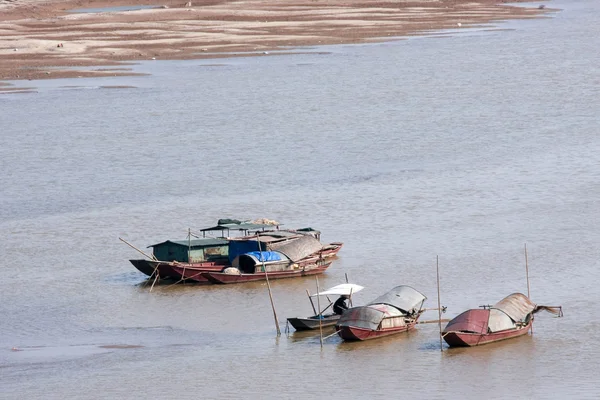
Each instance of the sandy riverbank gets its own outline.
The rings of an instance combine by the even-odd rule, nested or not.
[[[188,3],[182,0],[153,1],[149,0],[0,0],[0,80],[53,78],[83,76],[126,75],[132,73],[121,63],[143,59],[181,59],[222,57],[224,52],[234,56],[262,54],[280,47],[364,42],[424,33],[428,31],[482,24],[500,20],[538,17],[547,12],[548,8],[526,8],[503,5],[500,0],[398,0],[392,1],[370,0],[251,0],[247,1],[193,0]],[[158,8],[129,11],[92,13],[74,13],[69,10],[150,4]],[[99,71],[88,67],[115,65]]]

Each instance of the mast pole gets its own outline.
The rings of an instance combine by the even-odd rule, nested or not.
[[[311,299],[309,291],[310,290],[306,289],[306,292],[310,302],[315,315],[317,315],[317,312],[314,306],[314,304],[312,298]]]
[[[188,228],[188,264],[192,263],[191,262],[191,228]]]
[[[320,296],[316,295],[317,299],[319,312],[318,316],[319,320],[320,341],[321,350],[323,347],[322,326],[322,314],[320,306]],[[319,276],[315,275],[317,291],[317,295],[319,292],[319,284],[318,277]]]
[[[436,265],[437,285],[437,289],[438,311],[438,321],[440,337],[440,351],[444,352],[443,351],[442,337],[441,316],[442,311],[441,307],[440,292],[439,266],[439,256],[440,255],[436,256]]]
[[[265,266],[264,255],[263,257],[260,243],[259,236],[258,234],[256,235],[257,239],[258,246],[260,257],[262,262],[263,270],[264,271],[267,284],[270,301],[274,317],[274,319],[276,326],[277,336],[281,336],[281,333],[277,316],[273,300],[270,284],[268,276],[268,273]]]
[[[524,249],[525,259],[526,269],[527,289],[527,296],[530,301],[530,285],[528,269],[528,256],[526,243],[525,242]],[[532,335],[533,333],[533,325],[531,323],[530,331]],[[533,315],[530,317],[533,318]]]
[[[527,287],[527,295],[529,299],[530,297],[530,285],[528,269],[528,258],[526,242],[524,248],[525,259],[526,269]]]

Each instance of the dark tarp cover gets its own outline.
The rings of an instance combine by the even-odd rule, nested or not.
[[[526,296],[520,293],[513,293],[500,301],[492,307],[502,311],[508,315],[513,321],[517,322],[525,319],[525,317],[531,313],[536,309],[536,305]]]
[[[337,325],[340,326],[356,327],[365,329],[376,330],[379,328],[381,322],[385,319],[385,321],[389,321],[389,317],[400,317],[404,315],[395,307],[383,304],[374,304],[371,305],[356,307],[350,309],[344,312]],[[401,325],[405,325],[403,318],[396,321],[388,327]]]
[[[277,251],[283,253],[293,261],[296,262],[322,249],[322,244],[315,238],[309,235],[303,235],[290,240],[272,243],[268,245],[269,250]]]
[[[368,303],[369,305],[374,304],[387,304],[397,308],[407,313],[413,313],[419,310],[427,297],[410,286],[402,285],[392,289],[383,295]]]

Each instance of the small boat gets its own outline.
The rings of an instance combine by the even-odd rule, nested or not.
[[[364,306],[350,308],[344,312],[336,325],[337,334],[345,341],[368,340],[408,331],[413,328],[424,311],[423,306],[426,296],[409,286],[403,285],[396,287]]]
[[[324,291],[309,295],[309,299],[311,303],[315,315],[303,318],[302,317],[288,318],[287,321],[298,331],[310,330],[334,326],[340,318],[340,314],[331,313],[325,314],[325,313],[333,304],[329,299],[328,296],[348,296],[351,302],[351,296],[355,293],[362,290],[364,287],[354,284],[347,283],[338,285]],[[329,301],[329,304],[321,311],[317,313],[313,299],[319,296],[325,296]]]
[[[537,305],[522,293],[513,293],[492,306],[488,305],[478,309],[467,310],[451,320],[443,330],[442,335],[447,344],[451,347],[471,347],[513,338],[526,335],[532,326],[535,313],[544,310],[562,317],[562,306],[545,306]]]

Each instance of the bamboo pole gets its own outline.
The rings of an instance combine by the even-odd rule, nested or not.
[[[322,315],[320,305],[320,296],[317,296],[317,298],[319,313],[318,317],[319,319],[320,342],[321,350],[323,347],[322,326]],[[319,276],[315,275],[317,291],[318,294],[319,292],[319,286],[318,277]]]
[[[188,228],[188,264],[191,263],[191,230],[192,229]]]
[[[323,338],[323,340],[325,340],[339,333],[339,330],[336,330],[335,332]]]
[[[158,261],[154,255],[151,256],[147,254],[130,243],[120,237],[119,236],[119,240],[120,240],[126,244],[142,254],[150,259],[154,261]]]
[[[525,254],[526,273],[527,285],[527,295],[529,299],[530,297],[530,285],[528,269],[528,258],[527,249],[526,242],[524,248]]]
[[[418,321],[417,324],[426,324],[433,323],[444,322],[448,322],[451,320],[449,319],[437,319],[439,320],[434,320]]]
[[[442,335],[441,318],[442,308],[441,310],[440,289],[439,268],[439,256],[436,256],[436,265],[437,285],[437,289],[438,311],[438,319],[440,338],[440,351],[444,352],[443,351]]]
[[[159,276],[157,272],[155,275],[155,276],[154,280],[151,286],[150,291],[151,292]]]
[[[306,292],[312,307],[314,314],[315,315],[317,315],[317,312],[314,306],[314,304],[309,292],[307,288],[306,291]]]
[[[268,276],[268,273],[265,266],[264,257],[263,258],[259,237],[258,233],[257,236],[256,234],[259,252],[261,258],[263,269],[264,274],[265,272],[265,276],[267,284],[269,296],[272,309],[276,326],[277,336],[278,336],[282,335],[280,330],[277,316],[273,300],[272,293]]]
[[[528,269],[528,258],[526,242],[524,246],[524,250],[526,269],[527,289],[527,296],[530,300],[530,285]],[[533,322],[530,326],[530,331],[532,335],[533,333]],[[531,318],[534,318],[532,314]]]

